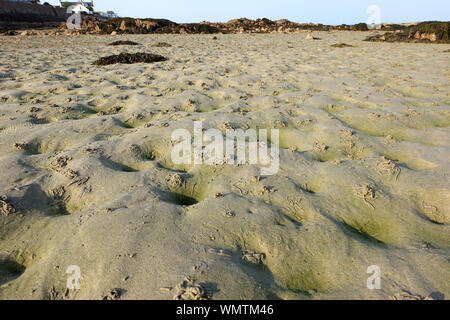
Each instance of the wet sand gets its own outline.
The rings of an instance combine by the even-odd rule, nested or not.
[[[121,299],[171,299],[177,297],[224,299],[363,299],[424,298],[437,291],[449,298],[450,208],[449,162],[450,154],[450,89],[449,45],[362,42],[369,32],[314,32],[322,41],[305,40],[306,33],[258,35],[200,35],[52,36],[0,37],[0,299],[102,299],[117,287]],[[177,128],[193,129],[193,121],[203,121],[203,128],[280,129],[280,169],[276,175],[260,177],[257,165],[175,165],[171,160],[171,133]],[[93,66],[95,59],[123,52],[148,52],[168,57],[168,61],[146,64]],[[67,266],[81,267],[81,290],[66,290]],[[379,265],[382,275],[381,290],[367,290],[368,266]],[[117,40],[133,40],[142,46],[107,46]],[[170,43],[172,47],[153,47],[158,42]],[[330,47],[344,42],[355,47]]]

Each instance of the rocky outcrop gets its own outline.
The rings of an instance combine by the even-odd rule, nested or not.
[[[236,19],[223,23],[217,23],[207,22],[180,24],[164,19],[143,19],[121,18],[112,19],[105,21],[100,21],[92,17],[84,17],[82,24],[84,32],[92,33],[111,34],[136,34],[159,33],[192,34],[237,33],[275,33],[279,32],[284,33],[306,31],[326,31],[337,30],[360,31],[367,31],[368,27],[365,23],[354,25],[327,26],[320,24],[300,24],[284,19],[273,21],[265,18],[261,19],[252,20],[245,18]]]
[[[126,34],[136,34],[159,33],[219,33],[218,29],[208,24],[204,24],[200,23],[196,24],[178,24],[169,20],[163,19],[143,19],[121,18],[112,19],[105,21],[100,21],[90,18],[83,20],[82,28],[83,27],[89,32],[93,32],[107,34],[115,33]]]
[[[397,30],[394,32],[387,32],[387,33],[370,36],[365,39],[366,41],[383,42],[405,42],[428,43],[450,43],[449,31],[450,27],[450,22],[425,22],[415,25],[407,27],[402,30]]]
[[[0,0],[0,30],[8,30],[21,29],[45,27],[56,27],[60,23],[67,20],[68,16],[65,9],[55,7],[48,5],[43,5],[14,2],[4,0]]]
[[[349,26],[350,25],[330,26],[319,24],[315,24],[309,23],[303,24],[292,22],[286,19],[282,19],[274,21],[265,18],[261,19],[252,20],[244,18],[231,20],[226,23],[218,23],[212,24],[222,31],[224,33],[268,33],[283,32],[287,33],[292,32],[298,32],[303,30],[320,31],[342,30],[355,31],[367,31],[368,27],[365,23]]]
[[[284,19],[273,21],[265,18],[253,20],[245,18],[236,19],[225,22],[208,22],[179,24],[166,19],[143,19],[125,18],[105,19],[98,16],[83,15],[81,30],[52,31],[53,34],[130,34],[209,34],[222,33],[226,34],[243,33],[282,33],[322,31],[369,31],[368,25],[364,23],[353,25],[344,25],[333,26],[309,23],[297,23]],[[63,9],[45,5],[35,5],[0,1],[4,6],[0,7],[0,25],[4,26],[3,31],[8,35],[18,34],[12,30],[20,28],[24,29],[37,28],[36,23],[45,25],[58,24],[60,29],[66,29],[66,22],[68,16]],[[385,33],[371,36],[365,39],[368,41],[449,43],[449,22],[426,22],[413,25],[383,24],[380,31],[390,31]],[[28,32],[31,36],[37,32]],[[2,19],[10,21],[8,22],[2,21]]]

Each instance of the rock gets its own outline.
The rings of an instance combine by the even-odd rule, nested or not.
[[[246,261],[246,262],[257,265],[262,264],[263,264],[264,261],[266,257],[264,253],[246,252],[244,252],[242,256],[242,260]]]
[[[278,24],[291,24],[291,21],[290,21],[286,19],[279,19],[281,20],[276,20],[275,23]]]
[[[120,299],[121,295],[123,294],[123,290],[119,288],[114,288],[116,289],[112,289],[107,295],[102,298],[102,300],[116,300]]]
[[[8,198],[6,195],[1,195],[0,198],[0,213],[1,213],[5,216],[16,213],[18,211],[9,203]]]
[[[399,29],[392,32],[388,32],[382,35],[373,35],[366,38],[365,41],[384,42],[382,41],[391,42],[409,42],[432,43],[450,43],[449,28],[450,30],[450,22],[424,22],[418,24],[407,27],[403,29]]]
[[[120,27],[118,28],[122,31],[126,31],[127,29],[127,25],[125,19],[123,22],[122,20]]]
[[[158,23],[154,21],[150,21],[142,20],[138,19],[137,21],[136,19],[136,26],[139,28],[143,28],[147,30],[151,30],[153,27],[157,27],[158,25]]]
[[[434,42],[437,40],[437,37],[435,33],[431,33],[429,34],[425,33],[421,33],[418,31],[417,31],[414,36],[415,39],[419,39],[422,40],[426,39],[431,41]]]
[[[322,40],[320,38],[316,37],[314,37],[310,34],[308,34],[305,39],[308,40]]]
[[[206,300],[207,298],[205,292],[205,290],[202,285],[198,284],[195,283],[191,278],[187,277],[182,283],[178,284],[175,288],[175,292],[173,298],[175,300]]]
[[[273,21],[264,18],[262,19],[251,20],[246,18],[235,19],[224,23],[215,23],[207,22],[178,24],[169,20],[161,19],[147,19],[117,18],[104,21],[99,21],[92,17],[84,17],[82,23],[82,28],[89,32],[94,32],[106,34],[111,34],[111,32],[141,34],[153,33],[160,34],[215,34],[220,33],[224,34],[249,33],[279,33],[298,32],[302,30],[317,31],[343,30],[364,31],[368,30],[367,24],[364,23],[351,26],[347,25],[335,26],[328,26],[320,24],[300,24],[284,19]]]

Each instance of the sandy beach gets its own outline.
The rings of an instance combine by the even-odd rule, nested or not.
[[[169,299],[184,297],[219,299],[422,299],[436,293],[450,298],[450,90],[450,45],[363,42],[370,32],[313,32],[319,40],[305,40],[307,33],[275,34],[194,35],[40,36],[0,36],[0,299],[110,299],[112,290],[123,299]],[[178,128],[192,130],[194,121],[202,121],[204,128],[231,129],[279,129],[280,165],[276,175],[261,176],[258,165],[175,165],[171,158],[171,133]],[[124,52],[146,52],[162,55],[169,60],[146,64],[92,65],[96,59]],[[381,290],[367,289],[367,267],[377,265],[383,274]],[[68,266],[78,266],[81,272],[81,290],[67,290]],[[136,41],[139,46],[107,46],[117,40]],[[169,43],[171,47],[154,47],[157,42]],[[354,47],[334,48],[341,42]]]

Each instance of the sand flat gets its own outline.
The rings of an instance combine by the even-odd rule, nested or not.
[[[206,35],[168,35],[0,37],[0,197],[0,299],[100,299],[118,287],[123,299],[173,299],[177,285],[188,276],[205,289],[205,297],[216,299],[377,299],[426,297],[435,291],[450,297],[450,187],[449,183],[450,151],[450,70],[449,45],[372,43],[362,41],[369,33],[357,32],[315,32],[320,41],[305,41],[305,34],[217,35],[217,41]],[[174,165],[170,158],[172,131],[179,128],[192,129],[194,121],[203,121],[204,128],[276,128],[280,130],[280,171],[275,175],[260,178],[257,165]],[[92,66],[98,58],[123,52],[150,52],[166,56],[169,61],[147,64]],[[80,291],[66,291],[67,266],[78,265],[82,274]],[[382,273],[382,289],[368,291],[366,284],[368,266],[378,265]],[[133,40],[142,46],[107,46],[117,40]],[[157,42],[168,42],[172,47],[152,47]],[[333,48],[336,43],[347,43],[355,47]]]

